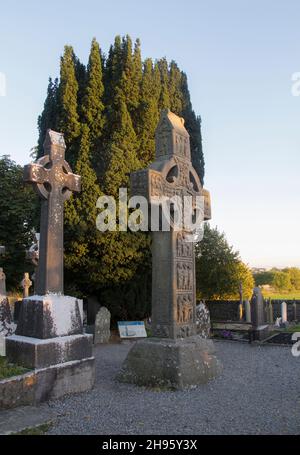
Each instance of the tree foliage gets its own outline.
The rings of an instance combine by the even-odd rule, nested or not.
[[[38,204],[37,197],[31,187],[23,185],[23,168],[18,165],[7,156],[3,155],[0,160],[0,245],[5,246],[6,250],[4,256],[0,256],[0,265],[3,267],[6,274],[8,289],[14,288],[18,286],[22,278],[24,272],[30,270],[30,263],[26,264],[25,251],[31,245],[32,239],[32,229],[38,225]]]
[[[43,156],[43,144],[47,128],[61,131],[64,135],[67,147],[66,158],[73,170],[82,176],[82,193],[71,197],[65,208],[65,288],[81,296],[95,294],[112,309],[117,301],[124,317],[146,314],[150,306],[150,293],[144,292],[151,287],[151,260],[149,236],[142,233],[98,232],[95,226],[97,198],[103,193],[116,196],[120,186],[129,187],[129,172],[145,167],[153,161],[155,152],[154,135],[161,109],[168,107],[184,118],[191,137],[192,161],[203,182],[204,166],[202,148],[200,122],[192,108],[186,76],[173,60],[170,64],[165,57],[154,61],[150,59],[142,60],[140,40],[132,41],[129,35],[116,37],[106,57],[94,37],[92,41],[87,65],[81,62],[70,45],[65,46],[60,62],[60,78],[49,81],[44,108],[38,120],[39,135],[37,157]]]
[[[281,291],[287,291],[300,290],[300,269],[296,267],[292,267],[288,268],[281,269],[273,268],[266,271],[262,271],[254,273],[254,277],[256,285],[261,286],[268,285],[276,290]]]
[[[244,298],[250,298],[254,285],[254,280],[251,272],[247,266],[240,260],[239,253],[233,250],[233,247],[228,244],[224,233],[220,233],[217,228],[212,229],[208,224],[205,227],[203,240],[196,244],[196,266],[197,288],[197,295],[202,298],[207,299],[224,299],[239,298],[239,285],[242,284]]]

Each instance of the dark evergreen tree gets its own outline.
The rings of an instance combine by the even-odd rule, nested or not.
[[[123,53],[122,48],[122,43],[121,36],[117,35],[114,41],[114,45],[110,47],[109,52],[104,71],[104,87],[105,85],[104,99],[106,108],[110,107],[111,101],[114,97],[115,93],[115,88],[118,86],[123,69],[122,60]]]
[[[169,74],[168,63],[166,59],[167,58],[162,58],[157,62],[160,73],[160,81],[161,79],[160,88],[159,108],[160,112],[163,109],[170,108],[170,103],[169,82]]]
[[[102,64],[101,55],[99,45],[94,37],[91,46],[91,48],[87,70],[86,84],[82,104],[83,122],[86,123],[90,131],[90,139],[93,145],[100,136],[101,136],[104,122],[104,117],[103,112],[104,108],[103,99],[104,87],[103,83]]]
[[[65,261],[67,288],[68,288],[80,295],[86,295],[98,287],[98,283],[102,281],[101,277],[102,273],[99,263],[101,260],[101,246],[102,240],[100,232],[96,228],[96,218],[97,214],[96,203],[101,193],[96,174],[92,167],[91,162],[90,140],[89,129],[87,125],[83,124],[81,128],[81,132],[78,158],[75,169],[76,173],[81,176],[81,192],[76,195],[72,195],[65,205]]]
[[[85,94],[87,81],[86,80],[87,75],[86,74],[86,66],[82,63],[80,62],[79,58],[74,55],[75,75],[78,85],[77,99],[78,113],[80,118],[82,103],[83,105],[83,98]]]
[[[182,85],[181,83],[182,91],[182,111],[181,115],[185,120],[185,124],[186,128],[190,135],[191,153],[192,162],[195,169],[202,183],[204,183],[204,167],[205,165],[203,152],[202,145],[201,122],[201,118],[195,114],[194,110],[193,110],[188,87],[186,74],[182,72]]]
[[[158,102],[160,94],[160,81],[156,79],[159,74],[155,73],[155,69],[153,69],[153,64],[151,59],[146,59],[144,63],[143,75],[141,85],[141,96],[139,108],[138,117],[136,124],[136,129],[139,142],[139,147],[138,156],[142,167],[149,165],[154,160],[155,154],[155,130],[157,126],[159,118]]]
[[[73,141],[80,135],[80,124],[79,120],[77,99],[79,86],[76,78],[75,63],[75,57],[73,49],[71,46],[65,46],[64,53],[61,58],[59,91],[58,108],[58,128],[64,135],[67,147],[67,155],[69,160],[74,163],[75,159],[71,152],[75,153],[71,148]]]
[[[182,74],[177,65],[175,61],[171,61],[170,67],[169,78],[169,89],[170,107],[171,111],[178,115],[182,115],[183,106],[182,99],[182,86],[181,88],[182,80]]]
[[[58,80],[57,78],[53,81],[50,77],[49,80],[46,99],[44,104],[44,108],[42,114],[38,118],[38,131],[39,133],[37,149],[37,159],[43,155],[43,145],[47,129],[57,130],[58,99]]]
[[[124,187],[129,185],[129,173],[139,168],[140,164],[137,155],[137,148],[138,144],[136,135],[132,125],[131,118],[126,105],[124,94],[119,88],[116,93],[111,112],[110,121],[111,136],[107,146],[106,154],[107,160],[107,164],[104,182],[104,189],[107,194],[117,197],[119,188]]]

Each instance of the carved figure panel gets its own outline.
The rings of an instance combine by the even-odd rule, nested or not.
[[[177,288],[180,290],[192,290],[193,288],[193,265],[192,263],[178,262],[177,265]]]
[[[182,295],[178,295],[177,298],[177,321],[179,324],[192,322],[193,320],[193,306],[192,297],[193,296],[184,294]]]
[[[187,242],[186,236],[183,232],[179,232],[176,239],[177,245],[176,244],[177,250],[177,256],[182,257],[192,257],[193,255],[193,243],[188,241]]]

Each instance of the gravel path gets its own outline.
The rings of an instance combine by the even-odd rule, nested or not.
[[[300,434],[300,359],[292,356],[290,347],[252,346],[242,343],[218,341],[216,345],[219,357],[224,365],[223,375],[208,384],[189,391],[163,392],[150,390],[130,385],[117,383],[114,378],[132,344],[113,344],[97,347],[95,351],[97,373],[96,386],[92,391],[67,397],[49,403],[51,408],[60,416],[48,434],[144,434],[172,435],[181,434],[187,435],[214,434]]]

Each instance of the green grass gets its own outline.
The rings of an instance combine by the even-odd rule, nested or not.
[[[14,435],[43,435],[49,430],[53,423],[49,422],[48,423],[42,424],[32,428],[27,428],[19,432],[11,434]]]
[[[296,332],[300,332],[300,325],[295,325],[297,326],[291,326],[287,328],[287,332],[291,332],[292,333]]]
[[[29,371],[29,370],[24,368],[20,366],[9,363],[5,357],[0,357],[0,380],[19,375],[23,374]]]

